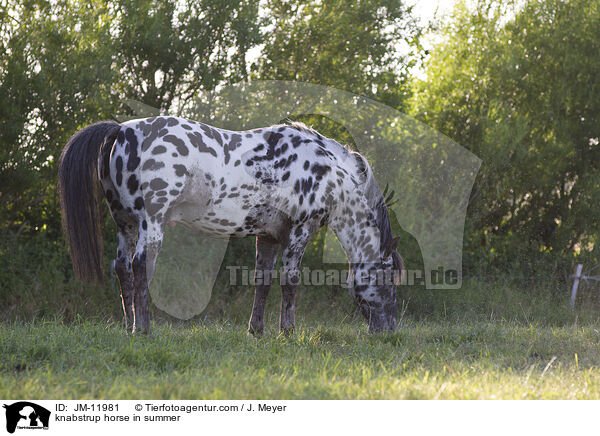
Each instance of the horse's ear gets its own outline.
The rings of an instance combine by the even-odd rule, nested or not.
[[[392,240],[386,248],[385,255],[385,257],[389,257],[387,256],[391,255],[392,251],[396,250],[400,241],[400,237],[396,237],[392,239]]]

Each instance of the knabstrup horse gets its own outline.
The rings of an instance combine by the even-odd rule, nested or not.
[[[148,287],[162,242],[165,225],[179,222],[212,237],[233,237],[256,236],[256,270],[271,271],[281,249],[282,253],[282,294],[280,330],[287,333],[294,330],[295,297],[302,257],[311,236],[325,224],[335,232],[350,262],[350,290],[368,323],[370,331],[392,330],[396,327],[397,305],[394,280],[381,282],[379,273],[398,278],[403,266],[396,248],[399,239],[393,238],[385,201],[368,164],[363,157],[302,124],[280,125],[244,131],[231,131],[180,118],[161,116],[119,123],[107,121],[87,126],[72,137],[63,150],[59,168],[59,185],[63,223],[76,276],[88,282],[102,282],[102,247],[99,210],[102,192],[117,227],[118,247],[115,268],[119,280],[126,322],[134,331],[148,331],[150,327]],[[265,304],[271,283],[257,284],[248,331],[256,335],[263,334]]]

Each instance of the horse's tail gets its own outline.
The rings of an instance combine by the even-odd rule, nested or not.
[[[73,267],[76,276],[82,280],[89,282],[103,283],[103,277],[101,264],[102,258],[102,247],[99,180],[98,173],[99,158],[105,146],[112,146],[120,128],[119,124],[113,121],[104,121],[86,127],[73,135],[66,145],[62,153],[59,166],[59,188],[63,228],[70,251]]]

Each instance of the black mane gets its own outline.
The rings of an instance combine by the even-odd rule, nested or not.
[[[385,252],[392,243],[393,239],[392,229],[388,211],[384,197],[380,190],[378,190],[378,194],[377,202],[375,206],[376,214],[376,224],[380,233],[380,246],[382,247],[382,251]],[[400,278],[404,270],[404,266],[403,259],[395,248],[392,252],[393,269],[398,272]]]
[[[379,230],[380,234],[380,245],[382,248],[384,250],[388,248],[392,242],[393,238],[392,230],[388,212],[383,195],[379,191],[379,197],[375,206],[376,216],[376,224]]]

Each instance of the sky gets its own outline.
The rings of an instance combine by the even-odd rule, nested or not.
[[[415,1],[413,0],[412,4],[414,5],[414,11],[417,16],[421,18],[422,22],[425,23],[430,20],[433,19],[437,10],[438,16],[442,16],[450,12],[457,0],[419,0]]]
[[[410,4],[414,5],[413,13],[420,19],[422,25],[425,25],[434,19],[440,20],[442,18],[450,14],[457,0],[413,0]],[[439,35],[427,35],[420,41],[424,48],[430,50],[434,47],[435,43],[439,41]],[[411,74],[422,80],[426,80],[426,74],[421,65],[420,65],[410,70]]]

